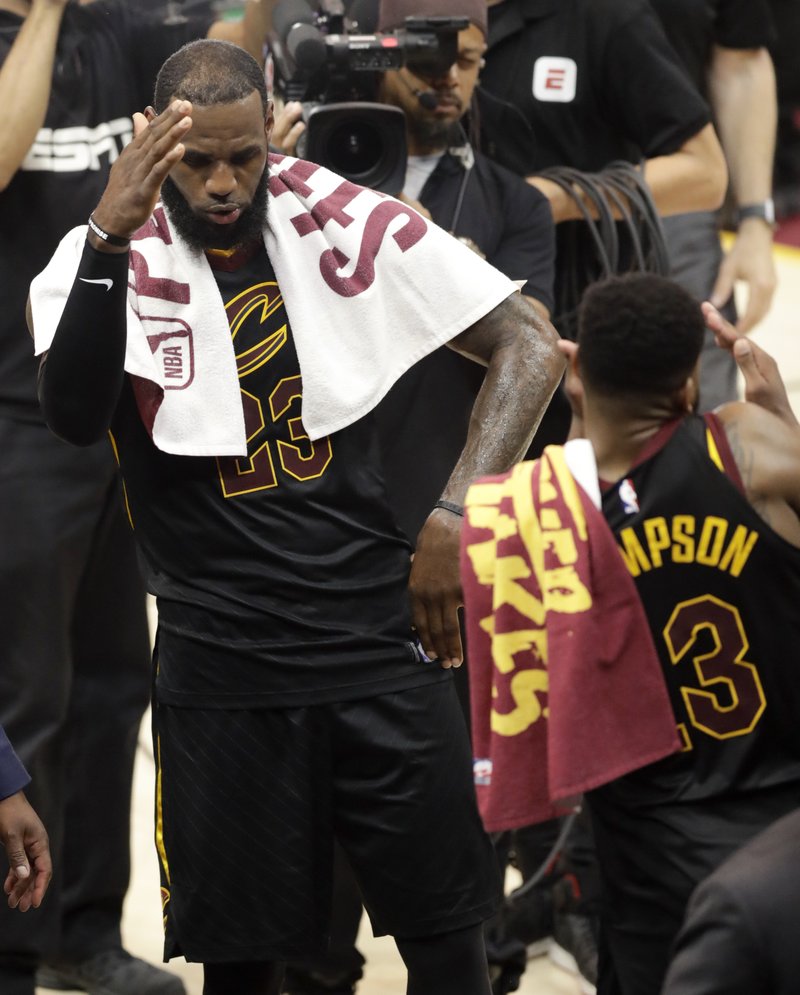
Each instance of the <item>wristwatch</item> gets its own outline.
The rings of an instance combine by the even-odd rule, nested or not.
[[[771,197],[765,200],[760,202],[744,205],[738,208],[736,214],[737,224],[748,218],[759,218],[765,221],[769,226],[774,226],[776,222],[774,203]]]

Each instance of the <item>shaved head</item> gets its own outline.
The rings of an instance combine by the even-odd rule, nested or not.
[[[269,105],[269,99],[262,70],[254,58],[239,46],[220,40],[201,39],[185,45],[166,60],[158,74],[155,87],[154,106],[157,113],[163,112],[174,98],[182,98],[201,106],[232,103],[241,100],[254,91],[260,94],[265,113]]]

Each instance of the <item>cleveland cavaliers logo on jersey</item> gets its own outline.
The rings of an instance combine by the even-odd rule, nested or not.
[[[637,494],[631,479],[627,477],[619,486],[618,491],[623,510],[628,514],[638,513],[640,509]]]
[[[190,327],[182,320],[175,318],[150,318],[142,315],[141,320],[146,332],[149,345],[163,376],[163,386],[165,390],[179,390],[187,388],[192,382],[194,375],[193,339]]]
[[[535,99],[544,102],[572,102],[575,98],[577,90],[577,81],[578,69],[577,64],[572,58],[555,56],[542,56],[536,60],[533,71],[532,90]]]
[[[283,299],[275,282],[269,282],[252,287],[238,295],[225,305],[235,349],[238,375],[240,379],[255,371],[270,360],[286,343],[288,335],[287,324],[283,324],[276,330],[261,337],[260,329],[283,305]],[[247,326],[252,336],[249,341],[244,341],[244,334],[239,334],[252,316],[256,319]],[[255,331],[255,341],[251,340]]]

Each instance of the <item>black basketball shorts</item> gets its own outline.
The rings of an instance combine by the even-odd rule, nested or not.
[[[501,889],[496,857],[477,815],[467,731],[451,680],[360,700],[283,709],[199,710],[160,705],[153,711],[157,767],[157,842],[161,864],[165,930],[165,958],[182,955],[189,961],[222,962],[301,959],[324,948],[329,928],[334,836],[340,841],[356,874],[375,934],[415,938],[466,928],[491,916]]]

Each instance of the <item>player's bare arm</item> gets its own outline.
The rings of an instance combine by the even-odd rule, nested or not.
[[[788,424],[769,411],[759,406],[741,401],[720,407],[716,413],[724,427],[749,500],[762,518],[780,535],[791,544],[800,547],[800,426]]]
[[[564,371],[564,361],[557,347],[558,333],[516,293],[450,342],[451,348],[488,366],[484,382],[473,410],[466,444],[441,498],[460,507],[471,482],[478,476],[502,472],[522,458]],[[419,535],[409,585],[414,621],[423,647],[429,656],[438,658],[443,667],[459,666],[463,659],[457,612],[462,600],[459,572],[459,542],[461,518],[449,510],[437,509],[431,513]]]

